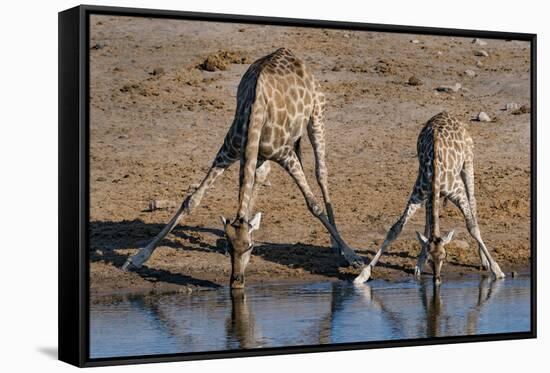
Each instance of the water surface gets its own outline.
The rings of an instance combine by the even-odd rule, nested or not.
[[[530,331],[530,281],[528,277],[493,281],[484,276],[462,280],[448,280],[436,289],[430,280],[393,283],[377,280],[359,287],[343,282],[326,282],[309,284],[249,285],[244,290],[231,292],[228,288],[194,293],[101,298],[94,298],[90,311],[90,357],[94,358],[240,349],[388,340],[416,338]]]

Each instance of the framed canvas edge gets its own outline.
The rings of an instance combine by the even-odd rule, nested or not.
[[[510,340],[536,338],[537,312],[536,271],[537,258],[536,251],[536,164],[536,109],[537,99],[536,80],[537,34],[525,33],[377,24],[336,21],[209,13],[87,5],[81,5],[59,13],[59,49],[58,90],[59,119],[58,123],[59,151],[59,194],[58,297],[59,315],[58,320],[59,360],[81,367],[116,365],[197,360],[351,350]],[[89,255],[88,251],[89,193],[89,15],[105,15],[146,17],[302,27],[310,27],[462,37],[479,37],[483,38],[530,41],[531,59],[531,221],[531,330],[526,332],[445,337],[303,346],[293,346],[240,350],[211,351],[207,352],[104,358],[89,358]],[[76,145],[78,158],[71,162],[63,157]],[[69,24],[79,35],[68,35],[61,30]],[[67,67],[77,77],[75,82],[66,77]],[[75,202],[78,210],[76,222],[73,218]],[[76,255],[73,251],[75,246],[79,249]],[[78,125],[76,133],[74,126],[75,121]],[[74,238],[74,232],[78,232],[78,237]],[[78,183],[73,182],[76,175]]]

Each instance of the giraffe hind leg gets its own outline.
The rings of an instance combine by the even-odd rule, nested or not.
[[[271,169],[269,161],[263,161],[257,165],[256,169],[256,173],[254,183],[251,199],[249,203],[249,209],[252,215],[254,215],[254,206],[256,201],[258,197],[260,187],[267,181],[267,177]]]
[[[461,172],[461,177],[464,184],[467,197],[470,208],[472,218],[477,226],[477,203],[475,198],[474,187],[474,177],[473,156],[472,154],[468,154],[465,161],[464,166]],[[478,245],[478,254],[480,258],[481,265],[484,270],[488,270],[490,266],[489,260],[482,250],[481,246]]]
[[[363,261],[361,257],[354,252],[344,241],[341,237],[338,231],[330,222],[320,206],[319,205],[308,184],[300,162],[297,156],[293,151],[289,156],[280,161],[281,166],[290,174],[300,189],[306,201],[309,211],[317,218],[318,218],[338,244],[342,251],[344,257],[349,264],[355,266],[359,267],[363,265]]]
[[[421,249],[415,268],[415,277],[419,280],[425,265],[428,253],[428,246],[421,243]],[[432,205],[431,198],[427,198],[425,212],[425,227],[424,236],[429,237],[431,233],[431,227],[433,223],[432,220],[432,210],[433,206]]]
[[[317,181],[322,193],[328,219],[331,225],[336,229],[335,217],[330,198],[328,186],[328,172],[326,164],[325,126],[324,121],[324,98],[321,96],[317,97],[313,112],[307,127],[308,136],[313,148],[315,160],[316,176]],[[343,255],[343,251],[331,234],[331,243],[332,251],[341,255]]]
[[[125,263],[122,267],[123,270],[139,269],[151,256],[159,243],[166,235],[168,235],[179,222],[183,216],[190,214],[200,203],[206,191],[212,186],[215,181],[233,162],[218,162],[219,155],[216,160],[199,186],[194,192],[186,197],[181,205],[166,226],[145,247],[139,249],[137,253],[127,259]]]
[[[479,248],[486,257],[489,263],[489,268],[492,273],[497,279],[504,278],[505,276],[498,264],[492,257],[482,239],[479,227],[477,221],[473,217],[468,197],[464,191],[462,193],[457,193],[451,197],[451,201],[460,209],[465,219],[467,228],[470,234],[478,243]]]

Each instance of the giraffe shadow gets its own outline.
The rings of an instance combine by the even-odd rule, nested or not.
[[[139,219],[115,222],[109,221],[93,221],[89,223],[90,241],[90,250],[89,254],[90,262],[106,262],[120,269],[129,256],[117,251],[124,249],[134,249],[145,246],[155,235],[164,228],[165,224],[146,223]],[[261,242],[255,246],[253,254],[265,260],[295,269],[300,268],[310,273],[346,280],[351,279],[353,275],[340,272],[342,267],[347,267],[345,260],[332,252],[330,247],[326,247],[301,243],[283,243]],[[226,254],[226,244],[224,230],[214,228],[183,225],[177,225],[170,234],[177,237],[177,240],[165,238],[158,245],[178,250]],[[181,285],[198,285],[217,288],[217,284],[161,269],[155,269],[145,264],[134,272],[144,279],[153,282],[161,281]],[[208,234],[217,237],[215,245],[211,245],[194,233]]]
[[[285,266],[294,269],[299,268],[312,274],[316,274],[346,280],[350,279],[352,275],[341,272],[341,268],[348,265],[340,256],[333,253],[330,247],[326,247],[301,243],[280,243],[264,242],[255,246],[253,254],[260,257],[265,260]]]
[[[110,264],[117,268],[121,268],[129,256],[116,252],[117,249],[133,249],[144,246],[158,232],[163,228],[165,224],[149,224],[137,219],[138,220],[114,222],[94,221],[89,223],[90,241],[90,250],[89,255],[90,263],[103,262]],[[159,245],[166,246],[178,250],[210,252],[224,252],[224,248],[218,245],[212,246],[196,237],[191,233],[207,233],[219,236],[223,235],[223,231],[216,229],[185,226],[176,226],[172,233],[183,240],[173,240],[165,239],[161,241]],[[221,286],[213,282],[162,269],[157,269],[144,265],[139,269],[133,271],[147,282],[164,282],[177,285],[191,285],[210,288],[216,288]],[[189,246],[183,242],[190,242]]]
[[[391,263],[385,260],[385,258],[397,258],[397,257],[401,258],[408,259],[414,263],[416,263],[417,257],[412,255],[408,252],[403,250],[399,251],[398,250],[392,251],[390,247],[390,249],[384,252],[376,266],[400,271],[404,272],[408,274],[414,274],[414,270],[407,266]],[[376,250],[365,249],[367,250],[357,250],[357,252],[363,259],[365,263],[369,263],[372,258],[376,254]]]

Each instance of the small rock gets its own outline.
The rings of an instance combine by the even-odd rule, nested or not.
[[[437,54],[439,56],[443,55],[443,52],[441,51],[437,51],[436,55]]]
[[[443,92],[447,92],[449,93],[454,92],[458,92],[462,87],[460,83],[456,83],[452,86],[440,86],[435,89],[438,91]]]
[[[476,76],[476,72],[474,70],[468,69],[463,72],[469,77],[474,77]]]
[[[477,121],[482,122],[491,122],[491,119],[488,114],[484,112],[480,112],[477,116]]]
[[[483,46],[487,45],[487,42],[484,41],[480,39],[476,38],[472,40],[472,44],[477,44],[475,45]]]
[[[480,60],[476,60],[475,65],[478,67],[482,67],[483,65],[483,64]]]
[[[247,30],[244,28],[240,28],[239,27],[238,32],[244,32]]]
[[[97,181],[101,182],[106,181],[106,178],[104,177],[100,177],[96,178],[96,180]]]
[[[517,271],[512,271],[511,275],[512,275],[513,278],[519,277],[517,276],[519,275]]]
[[[128,139],[129,137],[128,135],[124,134],[117,137],[120,139]]]
[[[526,105],[522,105],[519,109],[512,111],[512,114],[517,115],[529,113],[531,112],[530,107]]]
[[[413,44],[418,44],[421,42],[417,39],[413,39],[409,41]]]
[[[348,38],[349,40],[350,36],[350,35],[346,33],[346,34],[343,35],[344,38]]]
[[[153,75],[157,76],[160,75],[164,74],[164,68],[160,67],[155,67],[157,68],[154,68],[150,74]]]
[[[512,102],[511,103],[507,103],[505,106],[505,110],[507,111],[511,111],[518,110],[520,107],[520,105],[516,103]]]
[[[99,50],[99,49],[103,49],[105,46],[105,44],[101,42],[98,42],[94,44],[90,49]]]
[[[423,83],[420,79],[415,76],[411,76],[408,80],[408,84],[412,86],[419,86],[423,84]]]
[[[489,55],[489,53],[487,51],[483,50],[476,50],[475,52],[474,50],[474,55],[480,57],[488,57]]]
[[[156,210],[169,208],[175,206],[175,202],[168,200],[152,200],[150,201],[149,202],[149,211],[154,211]]]

